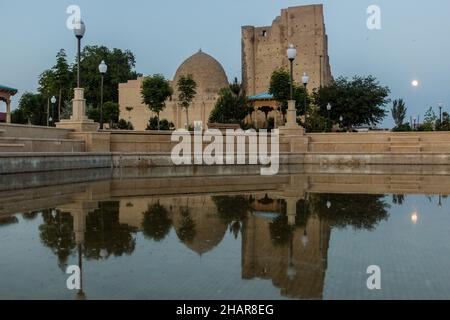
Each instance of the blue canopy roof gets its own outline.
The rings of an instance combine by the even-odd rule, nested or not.
[[[274,98],[272,94],[266,93],[262,93],[254,96],[250,96],[249,95],[248,100],[252,101],[259,100],[273,100]]]
[[[8,87],[0,84],[0,90],[8,91],[12,94],[15,95],[13,94],[17,93],[18,90],[14,88]]]

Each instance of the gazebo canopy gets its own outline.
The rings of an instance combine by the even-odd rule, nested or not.
[[[249,96],[248,99],[250,101],[269,100],[273,100],[274,98],[272,94],[266,93],[260,93],[260,94],[252,96]]]
[[[3,114],[0,116],[0,120],[1,122],[5,121],[8,123],[12,122],[11,121],[11,96],[14,96],[18,91],[17,89],[9,87],[2,85],[0,85],[0,101],[4,101],[6,104],[6,114],[7,115]]]

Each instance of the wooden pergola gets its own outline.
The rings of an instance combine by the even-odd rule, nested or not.
[[[6,123],[11,123],[11,97],[17,94],[18,90],[16,89],[1,85],[0,86],[0,102],[3,101],[6,103]]]

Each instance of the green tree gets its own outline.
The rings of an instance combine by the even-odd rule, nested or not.
[[[290,75],[288,71],[283,68],[281,68],[274,71],[272,75],[269,89],[269,93],[273,95],[274,99],[280,104],[283,117],[284,118],[286,114],[288,106],[288,101],[290,98]]]
[[[168,131],[173,130],[175,129],[175,125],[171,122],[165,119],[163,119],[159,121],[159,130],[163,131]],[[153,131],[158,130],[158,118],[156,117],[151,117],[148,124],[146,130],[151,131]]]
[[[393,101],[393,105],[391,111],[396,127],[399,127],[403,125],[405,117],[406,117],[407,109],[403,99],[398,99],[400,100],[395,100]]]
[[[109,101],[104,103],[103,109],[104,113],[104,120],[109,123],[111,129],[119,120],[120,110],[119,104],[115,102]]]
[[[58,93],[58,120],[60,116],[64,101],[69,101],[72,94],[72,85],[71,80],[73,75],[70,69],[70,67],[67,61],[67,56],[65,50],[61,49],[56,56],[56,63],[52,69],[54,75],[54,79],[55,83],[54,86]]]
[[[197,88],[197,84],[193,78],[194,77],[190,74],[186,76],[181,76],[177,83],[177,87],[179,94],[179,107],[184,108],[186,114],[186,118],[187,122],[186,129],[188,129],[190,124],[189,119],[189,114],[188,110],[191,103],[197,93],[196,88]]]
[[[160,112],[164,110],[166,106],[166,100],[173,94],[173,90],[168,82],[163,75],[159,74],[154,75],[145,78],[142,85],[141,91],[143,103],[146,104],[151,111],[157,114],[158,122],[158,131],[160,128],[159,120],[160,118]]]
[[[281,112],[283,116],[283,119],[285,119],[288,107],[288,100],[290,100],[290,74],[285,68],[281,68],[274,71],[272,75],[269,89],[269,93],[273,95],[274,99],[280,104]],[[297,116],[304,115],[305,113],[305,97],[307,105],[310,105],[311,100],[304,86],[293,82],[293,99],[296,103]]]
[[[344,119],[342,124],[349,129],[355,126],[379,124],[384,118],[387,112],[382,108],[389,102],[388,96],[390,92],[389,88],[380,85],[376,78],[369,76],[366,77],[356,76],[350,80],[344,77],[339,77],[326,86],[322,87],[314,92],[314,102],[320,109],[320,114],[326,118],[328,113],[327,108],[329,102],[332,106],[331,119],[337,124],[341,115]]]
[[[429,107],[429,108],[425,114],[424,123],[433,125],[436,121],[438,118],[435,113],[432,107]]]
[[[43,72],[40,76],[38,81],[39,85],[38,91],[42,96],[46,98],[47,102],[46,111],[46,119],[43,125],[46,125],[48,118],[50,118],[52,114],[51,110],[50,101],[51,97],[55,95],[58,90],[58,86],[55,72],[51,69]]]
[[[134,130],[134,128],[131,122],[129,122],[124,119],[120,119],[117,124],[117,129],[124,130]]]
[[[450,131],[450,116],[448,112],[443,112],[442,115],[442,122],[437,129],[440,131]]]
[[[241,124],[242,126],[244,120],[248,113],[248,104],[246,95],[243,89],[242,85],[237,82],[235,78],[235,82],[228,87],[222,89],[219,93],[219,97],[213,110],[211,113],[209,121],[212,123],[235,124]]]
[[[25,124],[25,123],[42,126],[46,124],[47,113],[46,112],[46,98],[40,93],[36,94],[28,92],[23,94],[19,102],[18,108],[13,112],[13,117],[14,123],[18,123]]]
[[[82,86],[85,90],[85,99],[96,108],[100,108],[101,96],[101,75],[97,68],[103,59],[108,66],[108,71],[104,78],[104,101],[118,102],[118,88],[119,84],[138,77],[140,75],[134,71],[135,63],[135,59],[134,55],[131,51],[114,48],[110,49],[104,46],[85,46],[81,55],[81,78]],[[76,72],[77,64],[72,65],[72,80],[73,86],[76,86]]]

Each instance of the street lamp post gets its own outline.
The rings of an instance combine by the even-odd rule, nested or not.
[[[442,124],[442,112],[443,104],[444,103],[440,102],[438,104],[440,116],[440,124]]]
[[[331,130],[331,113],[332,107],[330,103],[327,104],[328,118],[328,122],[330,126],[330,132]]]
[[[290,62],[290,100],[293,100],[293,63],[296,58],[297,54],[297,51],[293,44],[290,44],[288,49],[287,52],[288,58]]]
[[[103,124],[104,120],[103,115],[103,94],[104,80],[104,76],[106,73],[108,69],[108,67],[103,60],[99,66],[99,71],[101,75],[101,97],[100,116],[100,130],[103,130]]]
[[[343,119],[344,121],[343,116],[340,116],[339,120],[340,122],[340,127],[343,127]]]
[[[304,71],[302,78],[302,82],[304,86],[305,90],[305,96],[304,100],[305,110],[305,128],[306,130],[307,116],[307,94],[308,96],[307,86],[309,82],[309,76]]]
[[[77,21],[77,27],[74,28],[74,32],[77,39],[77,66],[77,88],[81,88],[80,68],[81,58],[81,40],[84,36],[86,30],[85,25],[81,19],[78,23]]]
[[[297,122],[297,115],[296,104],[294,100],[294,80],[293,63],[297,55],[297,51],[294,45],[290,44],[287,50],[287,56],[290,62],[290,99],[288,102],[288,109],[286,119],[286,123],[285,128],[294,129],[299,128]]]
[[[56,101],[56,97],[54,95],[51,99],[52,109],[51,111],[52,115],[50,119],[50,124],[53,120],[54,122],[55,117],[54,116],[54,110]]]

